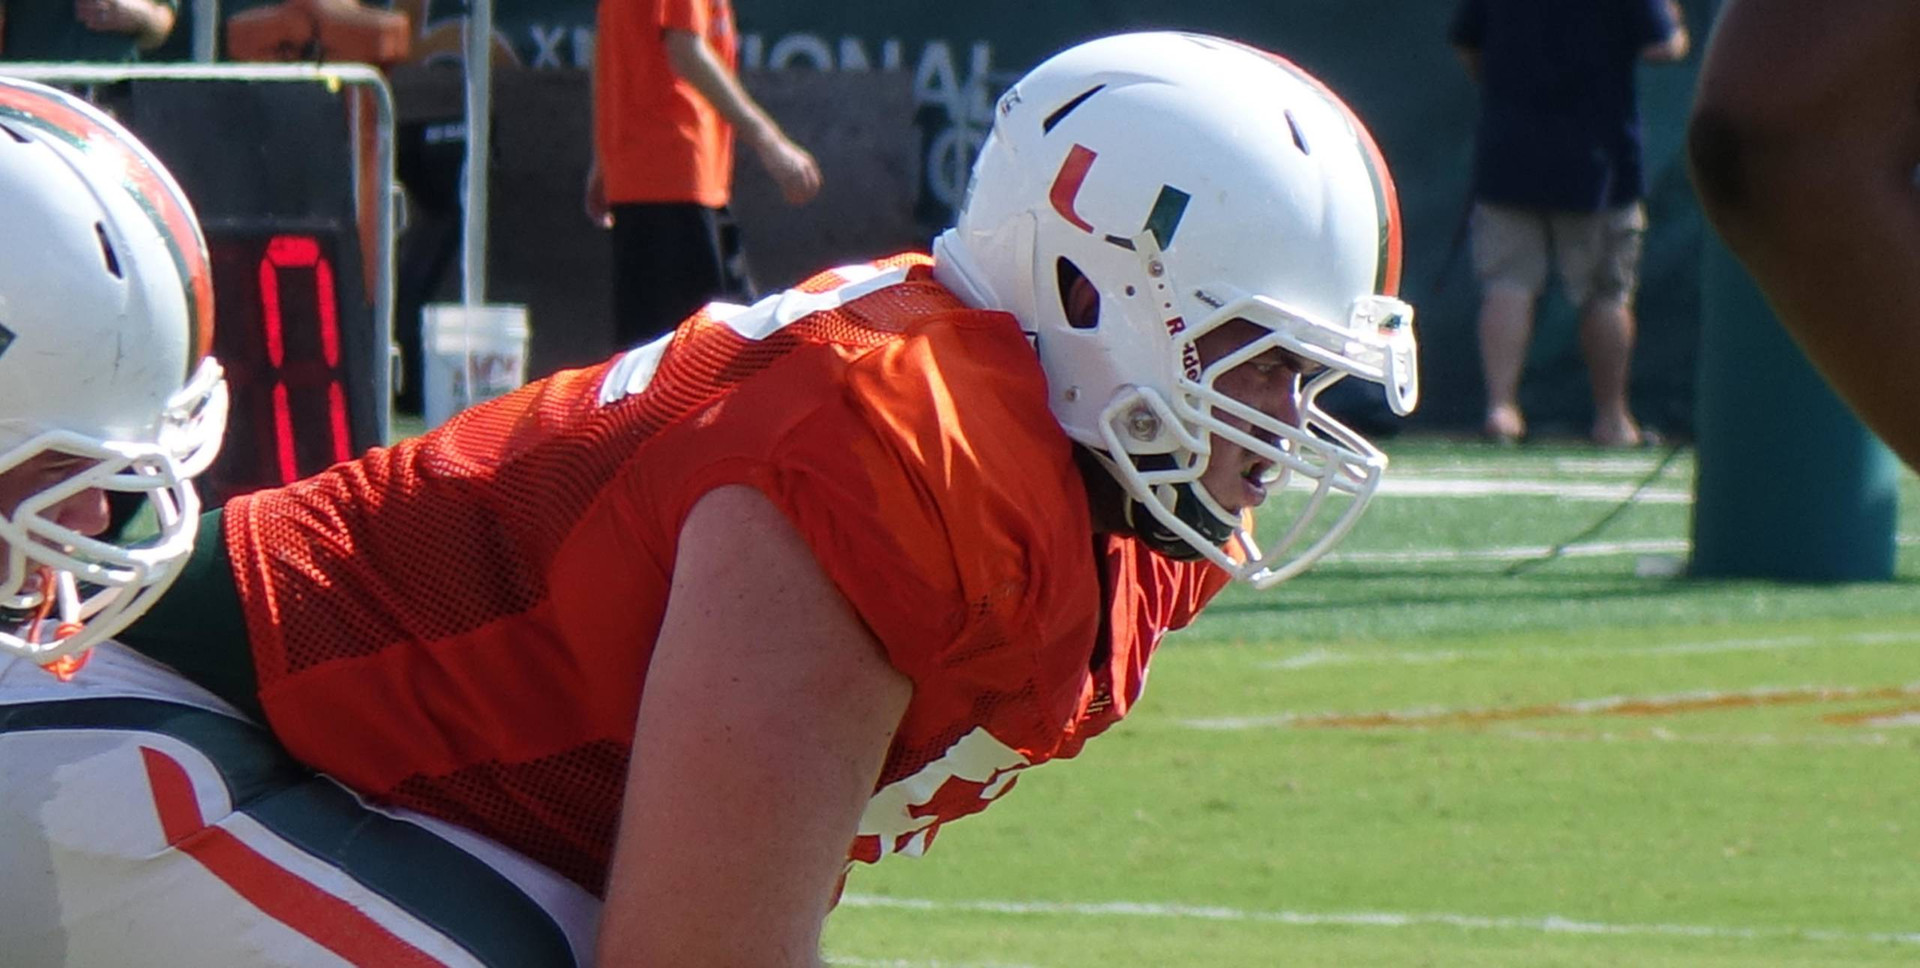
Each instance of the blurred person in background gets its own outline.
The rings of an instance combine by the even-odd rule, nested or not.
[[[1908,0],[1730,0],[1722,9],[1704,58],[1688,132],[1691,173],[1710,222],[1751,274],[1783,324],[1838,393],[1911,467],[1920,468],[1920,415],[1913,403],[1914,375],[1920,368],[1920,98],[1920,5]]]
[[[1478,325],[1486,398],[1483,434],[1494,442],[1517,442],[1528,432],[1518,395],[1539,298],[1554,265],[1579,316],[1579,340],[1591,384],[1594,412],[1589,438],[1599,446],[1638,446],[1643,434],[1629,406],[1629,372],[1636,325],[1633,306],[1646,219],[1635,69],[1639,62],[1673,63],[1686,57],[1690,39],[1676,0],[1587,0],[1577,3],[1544,3],[1537,0],[1462,0],[1448,35],[1480,89],[1481,113],[1475,145],[1471,222],[1474,269],[1482,288]]]
[[[610,230],[616,345],[630,348],[668,331],[710,299],[748,301],[757,296],[728,203],[731,197],[734,140],[739,137],[754,154],[790,204],[805,204],[818,193],[822,178],[813,156],[794,142],[745,90],[736,75],[737,37],[731,0],[600,0],[594,64],[594,156],[585,193],[588,218]]]
[[[138,60],[141,52],[159,47],[170,36],[176,20],[177,0],[0,0],[0,60],[66,62],[124,62]]]

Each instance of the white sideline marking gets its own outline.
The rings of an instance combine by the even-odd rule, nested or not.
[[[1424,549],[1332,552],[1322,559],[1322,563],[1369,564],[1409,564],[1484,561],[1497,562],[1546,557],[1554,551],[1550,545],[1474,549]],[[1595,557],[1628,554],[1656,554],[1685,555],[1691,552],[1690,539],[1643,539],[1617,542],[1593,542],[1572,544],[1560,549],[1557,556],[1566,558]],[[1900,534],[1894,538],[1898,546],[1920,545],[1920,534]]]
[[[1034,965],[994,962],[957,962],[934,959],[909,960],[905,959],[874,959],[828,954],[825,959],[827,964],[833,966],[850,966],[854,968],[1040,968]]]
[[[1714,640],[1699,642],[1633,647],[1601,646],[1560,647],[1538,646],[1504,650],[1474,650],[1343,652],[1321,647],[1282,659],[1259,663],[1259,668],[1293,670],[1336,665],[1381,664],[1427,665],[1514,658],[1567,658],[1694,655],[1843,646],[1876,646],[1920,642],[1920,632],[1875,632],[1830,636],[1803,635],[1772,638]]]
[[[1878,727],[1920,727],[1920,713],[1908,712],[1868,718],[1863,722]]]
[[[994,900],[940,901],[850,894],[842,899],[843,906],[921,911],[951,911],[992,914],[1175,919],[1226,922],[1279,923],[1284,925],[1398,928],[1432,925],[1471,929],[1538,932],[1547,934],[1672,936],[1723,939],[1796,939],[1830,942],[1920,945],[1920,932],[1864,932],[1788,927],[1738,927],[1703,925],[1610,923],[1581,920],[1551,914],[1538,917],[1496,917],[1452,913],[1260,911],[1225,907],[1141,902],[1090,903]]]
[[[1492,734],[1530,742],[1578,742],[1595,743],[1657,742],[1710,747],[1800,747],[1823,748],[1858,746],[1884,747],[1895,741],[1885,733],[1852,734],[1833,736],[1781,736],[1773,734],[1737,735],[1733,734],[1701,735],[1680,734],[1661,728],[1654,728],[1644,732],[1630,733],[1603,732],[1597,733],[1554,732],[1513,729],[1498,730]],[[1895,719],[1877,720],[1866,720],[1873,725],[1920,725],[1920,719],[1906,724]]]
[[[1565,457],[1555,459],[1552,465],[1556,471],[1578,473],[1644,475],[1652,471],[1659,464],[1660,459],[1653,457],[1636,458],[1632,457]],[[1690,470],[1690,464],[1677,463],[1669,467],[1669,473],[1683,473]]]
[[[1621,502],[1633,496],[1637,486],[1632,484],[1470,479],[1395,478],[1390,476],[1383,479],[1378,490],[1379,494],[1418,497],[1504,497],[1515,496],[1550,497],[1566,501]],[[1691,504],[1693,496],[1690,490],[1649,488],[1634,499],[1640,504]]]
[[[1456,460],[1444,463],[1396,458],[1391,467],[1392,473],[1400,476],[1431,477],[1454,475],[1497,475],[1536,474],[1541,472],[1542,462],[1538,460],[1493,458],[1489,459]],[[1588,457],[1567,456],[1553,459],[1547,464],[1555,473],[1629,476],[1642,477],[1654,470],[1662,458],[1654,456],[1622,456],[1613,457],[1598,456]],[[1689,476],[1693,466],[1689,460],[1672,463],[1663,476]]]
[[[1469,561],[1489,561],[1498,562],[1545,557],[1553,552],[1553,546],[1540,545],[1479,549],[1429,549],[1332,552],[1321,560],[1327,564],[1409,564]],[[1628,554],[1687,554],[1690,550],[1690,541],[1686,539],[1644,539],[1618,542],[1594,542],[1569,545],[1559,552],[1560,558],[1595,557]]]
[[[1257,716],[1195,718],[1174,720],[1180,726],[1207,731],[1240,731],[1268,728],[1402,728],[1430,723],[1491,723],[1505,720],[1634,713],[1666,707],[1662,712],[1692,712],[1709,708],[1920,696],[1920,682],[1887,687],[1818,686],[1766,687],[1747,690],[1704,690],[1649,696],[1620,695],[1581,699],[1518,704],[1507,707],[1425,707],[1396,710],[1352,712],[1281,713]]]

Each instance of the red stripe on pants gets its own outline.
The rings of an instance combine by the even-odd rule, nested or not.
[[[143,745],[142,754],[162,831],[168,843],[189,855],[261,911],[354,965],[382,968],[439,968],[442,963],[406,942],[343,899],[329,894],[267,858],[223,828],[206,826],[187,771],[175,758]]]

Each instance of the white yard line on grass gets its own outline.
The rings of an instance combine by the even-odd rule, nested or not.
[[[1881,747],[1896,742],[1896,738],[1880,732],[1858,734],[1783,736],[1772,734],[1682,734],[1656,727],[1645,731],[1626,733],[1606,732],[1586,733],[1509,729],[1500,730],[1493,734],[1529,742],[1554,743],[1615,743],[1652,742],[1711,747],[1782,747],[1827,748],[1861,746]],[[1873,725],[1920,725],[1920,720],[1910,723],[1875,720]],[[1912,741],[1907,738],[1898,740],[1903,743]]]
[[[1368,729],[1431,726],[1482,726],[1495,723],[1553,718],[1606,715],[1633,716],[1677,715],[1686,713],[1867,700],[1905,700],[1920,695],[1920,682],[1890,686],[1820,686],[1774,687],[1745,690],[1704,690],[1652,696],[1614,696],[1520,704],[1500,707],[1439,707],[1351,712],[1328,711],[1308,713],[1287,712],[1256,716],[1191,718],[1174,721],[1182,727],[1209,731],[1243,731],[1261,729]]]
[[[1469,479],[1401,478],[1387,477],[1380,484],[1378,494],[1417,497],[1548,497],[1566,501],[1620,502],[1634,495],[1636,487],[1633,483],[1600,483],[1549,481]],[[1691,490],[1649,488],[1634,499],[1645,504],[1690,504],[1693,498]]]
[[[1643,646],[1613,646],[1603,645],[1568,647],[1534,646],[1511,649],[1459,650],[1405,650],[1348,652],[1320,647],[1282,659],[1257,664],[1260,668],[1290,670],[1343,665],[1378,664],[1428,665],[1519,658],[1573,659],[1596,657],[1655,657],[1786,650],[1840,646],[1860,647],[1920,643],[1920,631],[1859,633],[1840,635],[1802,635],[1767,638],[1743,638]]]
[[[1492,458],[1467,461],[1437,462],[1395,457],[1391,467],[1392,474],[1400,477],[1497,476],[1537,475],[1549,469],[1554,473],[1601,477],[1618,476],[1641,478],[1653,471],[1660,461],[1659,457],[1563,457],[1544,463],[1538,460]],[[1669,466],[1663,477],[1691,478],[1692,462],[1678,461]]]
[[[1891,714],[1883,717],[1871,718],[1863,721],[1869,724],[1884,728],[1907,727],[1920,727],[1920,713],[1907,712]]]
[[[1326,564],[1396,565],[1448,563],[1474,561],[1501,562],[1543,557],[1555,552],[1552,546],[1536,545],[1487,548],[1443,548],[1388,550],[1359,550],[1330,553],[1321,560]],[[1568,558],[1599,557],[1631,554],[1654,555],[1686,555],[1692,550],[1689,539],[1643,539],[1627,541],[1579,543],[1568,545],[1558,551],[1558,556]],[[1895,537],[1896,544],[1902,546],[1920,545],[1920,535],[1902,534]]]
[[[1660,462],[1660,458],[1650,457],[1569,457],[1554,459],[1552,467],[1559,472],[1598,474],[1602,475],[1615,474],[1642,476],[1652,471]],[[1667,473],[1676,476],[1691,473],[1691,463],[1677,462],[1670,466]]]
[[[829,966],[846,966],[850,968],[1041,968],[1037,965],[994,962],[963,962],[934,959],[893,959],[885,958],[873,959],[829,953],[825,959]]]
[[[1471,561],[1501,562],[1544,557],[1553,552],[1553,546],[1537,545],[1474,549],[1424,549],[1334,552],[1321,559],[1324,564],[1386,564],[1391,565],[1445,563]],[[1569,545],[1559,551],[1560,558],[1597,557],[1627,554],[1654,554],[1685,555],[1691,548],[1687,539],[1644,539],[1635,541],[1592,542]]]
[[[1228,907],[1141,902],[1065,902],[990,900],[943,901],[853,894],[842,899],[842,907],[879,908],[913,911],[1137,919],[1167,919],[1221,922],[1268,923],[1310,927],[1404,928],[1422,926],[1576,935],[1657,936],[1750,940],[1793,940],[1920,946],[1920,932],[1863,932],[1779,926],[1755,927],[1646,923],[1610,923],[1583,920],[1548,914],[1537,917],[1497,917],[1435,912],[1318,912],[1249,910]]]

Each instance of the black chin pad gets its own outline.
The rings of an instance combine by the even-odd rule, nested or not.
[[[1169,559],[1187,561],[1202,558],[1202,551],[1166,527],[1140,502],[1129,499],[1128,520],[1135,528],[1137,537],[1152,551]],[[1235,528],[1216,517],[1193,491],[1194,483],[1176,484],[1175,516],[1217,547],[1225,544],[1233,536]]]

